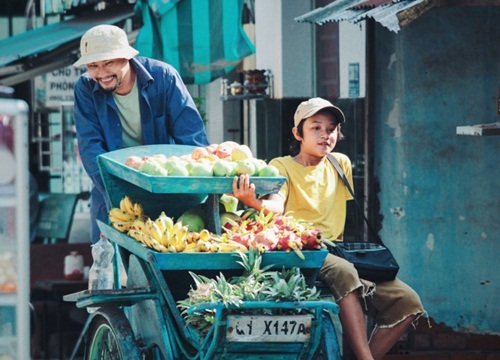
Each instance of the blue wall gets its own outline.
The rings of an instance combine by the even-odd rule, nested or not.
[[[377,24],[375,31],[375,87],[371,99],[375,105],[371,116],[375,129],[374,169],[376,178],[380,183],[380,213],[383,217],[381,235],[393,249],[402,267],[400,277],[414,287],[419,293],[429,314],[435,321],[452,327],[456,330],[475,333],[500,333],[500,266],[500,136],[477,137],[456,135],[456,126],[490,123],[500,121],[496,108],[500,83],[500,7],[445,7],[430,10],[396,35]]]

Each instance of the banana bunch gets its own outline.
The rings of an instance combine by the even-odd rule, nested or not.
[[[132,227],[133,223],[137,220],[144,219],[145,217],[142,205],[138,203],[133,203],[129,196],[124,196],[121,200],[119,206],[111,209],[108,214],[108,217],[110,221],[112,226],[116,229],[121,232],[128,232]]]
[[[227,252],[242,251],[244,252],[248,250],[245,246],[228,238],[225,236],[221,236],[211,233],[208,230],[204,229],[199,233],[195,232],[190,232],[188,235],[189,238],[187,247],[184,252]]]
[[[183,226],[181,222],[175,222],[163,212],[154,220],[149,218],[144,221],[140,219],[134,220],[130,228],[127,232],[128,235],[146,246],[157,251],[170,253],[187,252],[215,252],[248,251],[246,247],[227,238],[216,235],[211,233],[206,229],[196,232],[189,231],[187,226]]]

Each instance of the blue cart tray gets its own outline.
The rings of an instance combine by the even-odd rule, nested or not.
[[[98,156],[98,162],[101,172],[109,174],[126,181],[152,193],[169,194],[183,194],[187,193],[192,194],[223,194],[232,192],[232,177],[195,177],[189,176],[185,177],[173,176],[154,176],[143,173],[126,165],[125,161],[128,157],[133,155],[141,157],[159,154],[163,154],[168,157],[173,155],[180,156],[191,153],[195,147],[186,145],[147,145],[122,149],[106,153]],[[257,193],[262,194],[277,193],[287,178],[281,177],[251,177],[251,182],[255,184]]]

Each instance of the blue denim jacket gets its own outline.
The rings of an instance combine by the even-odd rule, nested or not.
[[[195,104],[178,73],[172,66],[156,60],[143,57],[136,57],[129,60],[136,73],[139,92],[139,101],[144,145],[155,144],[182,144],[202,146],[209,145],[203,122],[200,116]],[[92,237],[93,244],[99,240],[99,232],[95,220],[107,221],[108,205],[106,201],[105,191],[97,163],[97,155],[122,148],[122,126],[112,94],[102,91],[100,86],[86,72],[75,82],[74,93],[75,97],[74,114],[80,156],[84,167],[94,184],[91,201]]]

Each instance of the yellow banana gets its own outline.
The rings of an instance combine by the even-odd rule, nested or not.
[[[162,218],[165,223],[165,226],[170,229],[172,228],[173,224],[173,219],[170,217],[166,215],[164,211],[162,211],[159,216],[159,218]]]
[[[108,212],[108,217],[111,222],[128,222],[132,221],[136,218],[135,217],[124,211],[119,208],[113,208]]]
[[[151,236],[152,225],[151,224],[155,222],[149,218],[144,222],[144,227],[142,231],[146,234],[150,236]]]
[[[196,247],[197,247],[197,243],[195,242],[191,242],[193,243],[188,243],[186,247],[183,251],[184,252],[197,252]]]
[[[206,229],[202,229],[199,234],[199,239],[203,241],[209,241],[210,239],[210,232]]]
[[[167,228],[162,234],[162,239],[161,243],[165,246],[167,247],[171,245],[172,239],[171,241],[172,235]]]
[[[134,203],[133,206],[133,211],[134,215],[138,218],[140,218],[144,216],[144,213],[142,205],[138,203]]]
[[[164,218],[160,216],[156,219],[154,221],[159,228],[162,233],[166,230],[166,226]]]
[[[151,246],[153,249],[159,252],[168,252],[170,251],[166,247],[161,244],[156,240],[153,238],[150,239]]]
[[[197,252],[209,252],[211,248],[212,244],[212,243],[208,241],[203,241],[201,240],[196,243],[196,248]]]
[[[137,220],[134,220],[132,227],[137,230],[142,231],[144,232],[145,226],[145,222],[139,219],[135,219]]]
[[[243,245],[234,241],[230,240],[227,241],[224,241],[220,242],[220,251],[223,252],[231,252],[240,251],[245,252],[249,250]]]
[[[140,242],[146,245],[143,241],[143,232],[139,230],[134,229],[130,229],[127,234],[131,237]]]
[[[149,230],[149,235],[154,238],[154,239],[160,243],[162,242],[162,237],[163,233],[159,227],[154,221],[151,221],[147,223],[150,227]]]
[[[113,222],[111,223],[114,228],[121,232],[127,232],[132,228],[133,222]]]
[[[131,199],[126,195],[121,199],[120,204],[120,209],[125,212],[135,217],[134,209],[134,205]]]
[[[177,235],[175,238],[175,245],[174,245],[176,252],[182,252],[186,249],[187,245],[187,242],[185,238],[183,239],[177,238]]]
[[[249,250],[243,245],[236,242],[230,242],[232,243],[226,242],[222,242],[218,245],[220,245],[220,252],[227,252],[240,251],[244,252]]]
[[[176,242],[181,241],[186,241],[186,239],[188,231],[188,227],[186,226],[176,227],[174,233],[177,238]]]
[[[211,242],[210,252],[217,252],[221,251],[221,244],[216,242]]]

